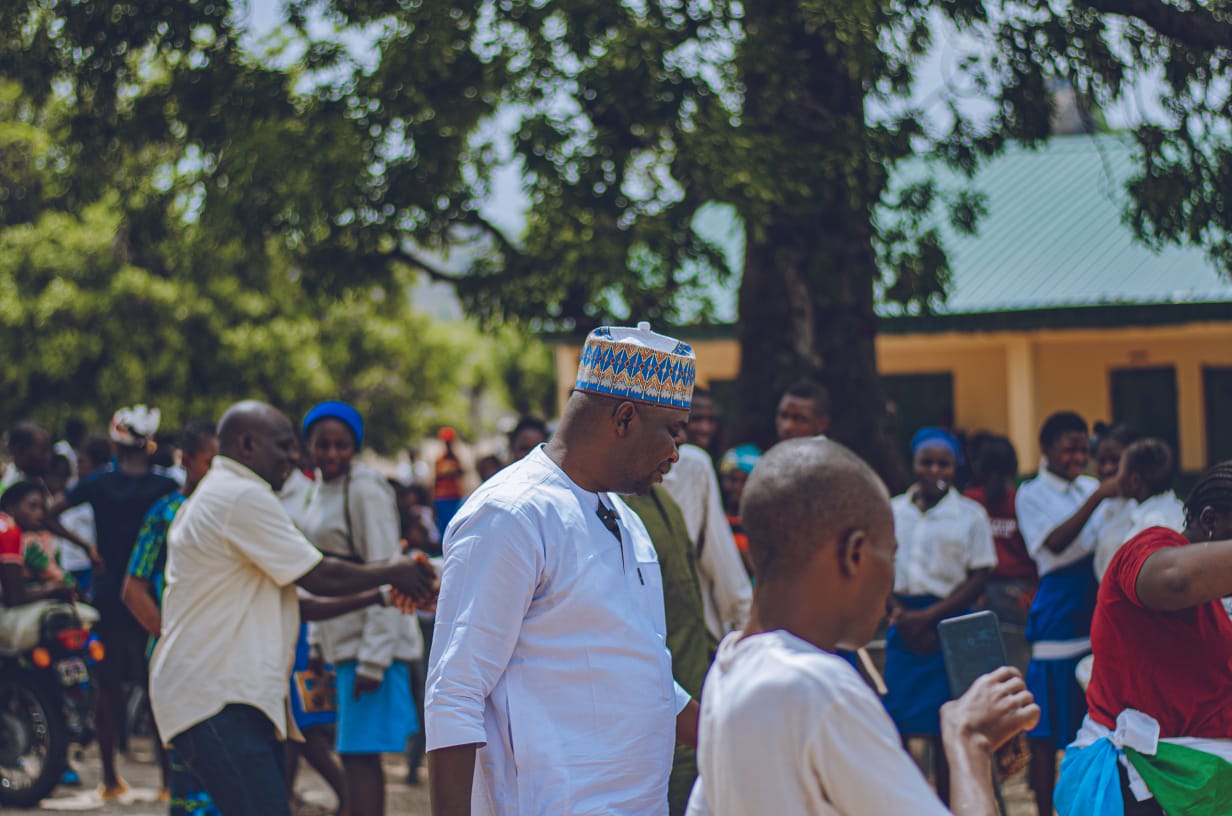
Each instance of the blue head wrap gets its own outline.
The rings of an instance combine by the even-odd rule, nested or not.
[[[754,444],[742,444],[727,451],[720,460],[720,473],[726,473],[735,470],[739,470],[750,474],[761,457],[761,452]]]
[[[930,445],[945,447],[954,455],[956,464],[961,464],[963,460],[962,447],[957,438],[948,431],[937,427],[925,427],[916,432],[911,441],[911,448],[913,457],[923,447]]]
[[[335,419],[341,422],[351,430],[356,440],[356,449],[362,447],[364,434],[364,425],[362,417],[356,409],[347,403],[339,401],[327,401],[318,404],[308,411],[302,423],[302,433],[306,440],[312,426],[317,422],[323,419]]]

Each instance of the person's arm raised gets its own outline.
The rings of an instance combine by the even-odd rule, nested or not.
[[[1114,476],[1104,480],[1071,517],[1067,519],[1052,530],[1044,539],[1043,546],[1051,552],[1058,554],[1067,549],[1079,535],[1086,524],[1104,499],[1118,496],[1120,488],[1118,479]]]
[[[1135,588],[1139,602],[1148,609],[1167,612],[1190,608],[1232,594],[1232,540],[1197,542],[1188,546],[1170,547],[1158,550],[1147,557],[1138,573]]]
[[[977,679],[963,696],[946,704],[941,709],[942,740],[950,768],[952,812],[957,816],[993,816],[999,812],[993,785],[993,753],[1018,734],[1033,727],[1039,721],[1040,711],[1017,669],[1002,667]]]

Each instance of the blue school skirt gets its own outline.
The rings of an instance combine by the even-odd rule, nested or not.
[[[1074,640],[1089,636],[1098,587],[1093,571],[1093,557],[1087,557],[1073,564],[1042,576],[1029,616],[1026,637],[1033,643]],[[1026,683],[1041,709],[1041,717],[1037,726],[1027,733],[1029,738],[1054,740],[1060,746],[1068,745],[1075,737],[1087,712],[1085,696],[1074,675],[1077,665],[1087,652],[1070,656],[1051,659],[1032,657],[1026,673]]]
[[[951,698],[941,649],[923,654],[909,650],[899,636],[895,625],[887,631],[886,648],[885,679],[888,690],[884,704],[900,733],[904,735],[936,735],[940,733],[939,708]],[[917,610],[936,604],[941,599],[931,595],[915,596],[896,596],[897,601],[907,610]]]
[[[406,662],[395,660],[386,669],[379,689],[354,699],[354,693],[357,661],[345,661],[336,666],[338,702],[336,749],[338,754],[368,754],[401,752],[406,750],[409,738],[419,730],[419,724],[411,691],[409,666]]]

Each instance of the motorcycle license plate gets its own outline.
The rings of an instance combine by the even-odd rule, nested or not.
[[[89,679],[89,674],[85,662],[80,658],[75,657],[64,659],[56,663],[56,670],[63,686],[72,686],[86,683]]]

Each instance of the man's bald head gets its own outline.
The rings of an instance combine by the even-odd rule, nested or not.
[[[805,438],[780,442],[764,454],[747,480],[741,503],[741,519],[759,581],[794,574],[803,568],[818,548],[847,537],[851,532],[861,530],[875,538],[891,535],[893,523],[888,491],[877,475],[865,462],[841,444],[827,439]]]
[[[297,461],[298,449],[293,426],[285,414],[267,403],[251,400],[237,403],[226,410],[218,424],[218,450],[220,455],[230,458],[248,467],[268,482],[275,491],[280,488]]]

